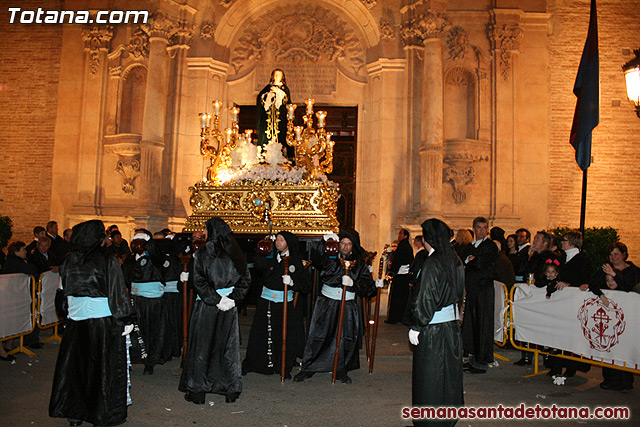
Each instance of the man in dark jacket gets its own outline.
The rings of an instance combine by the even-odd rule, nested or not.
[[[398,234],[398,245],[395,251],[391,265],[389,275],[392,276],[389,307],[389,312],[385,323],[392,324],[396,324],[402,320],[406,309],[407,302],[409,297],[410,281],[410,266],[413,260],[413,253],[409,238],[409,231],[405,229],[401,229]]]
[[[17,241],[9,245],[7,257],[2,269],[2,274],[8,274],[21,273],[34,276],[38,274],[37,270],[35,266],[27,262],[27,252],[25,242]]]
[[[498,247],[488,236],[488,220],[483,217],[476,217],[473,222],[473,227],[476,238],[470,245],[471,254],[464,259],[465,267],[466,302],[462,328],[464,349],[473,356],[465,369],[471,373],[486,373],[489,363],[493,362],[493,336],[495,293],[493,281],[497,278],[496,265],[498,254]]]

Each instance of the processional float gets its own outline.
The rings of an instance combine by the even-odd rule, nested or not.
[[[251,129],[241,133],[238,125],[239,107],[229,108],[231,116],[231,126],[222,132],[220,117],[223,105],[221,101],[213,101],[212,106],[213,113],[200,113],[201,138],[200,154],[210,161],[204,178],[189,188],[192,213],[185,222],[184,232],[204,231],[206,220],[218,216],[226,222],[234,233],[242,235],[271,235],[283,229],[303,237],[317,237],[338,231],[339,225],[336,215],[339,187],[325,176],[333,171],[333,142],[325,127],[326,111],[313,112],[314,100],[309,98],[305,102],[304,126],[294,126],[296,104],[287,104],[287,126],[286,143],[295,148],[295,166],[291,165],[282,154],[282,148],[275,138],[264,148],[254,146],[251,141]],[[377,307],[374,321],[366,320],[368,338],[370,326],[375,327],[371,353],[367,343],[367,356],[370,360],[370,374],[372,370],[379,309]],[[283,307],[282,380],[285,374],[287,303]],[[263,252],[272,247],[271,241],[262,240],[258,248]],[[335,362],[338,360],[340,341],[339,337],[336,343]],[[344,314],[344,301],[341,302],[341,324]],[[366,302],[365,313],[368,313],[370,304]],[[314,114],[317,121],[317,128],[314,128]],[[345,273],[349,272],[349,267],[345,266]],[[336,374],[334,366],[333,383]]]

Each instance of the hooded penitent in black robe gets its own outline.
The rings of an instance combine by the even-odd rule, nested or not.
[[[63,264],[60,271],[65,299],[70,296],[81,297],[107,297],[111,316],[77,321],[67,319],[65,332],[62,339],[56,365],[49,409],[50,416],[72,418],[99,425],[117,425],[125,422],[127,414],[127,376],[128,370],[126,357],[125,338],[122,334],[125,326],[133,321],[133,309],[125,284],[119,262],[101,246],[105,228],[101,221],[93,220],[73,226],[72,244],[74,249]]]
[[[413,252],[408,237],[399,242],[394,254],[390,269],[393,276],[391,283],[390,292],[389,310],[386,322],[393,324],[402,321],[405,312],[410,291],[410,282],[411,276],[409,272],[400,274],[399,271],[402,268],[407,269],[413,261]]]
[[[292,103],[289,89],[286,84],[278,85],[270,83],[265,86],[259,93],[257,97],[257,124],[256,122],[258,141],[258,145],[265,146],[275,137],[282,146],[287,148],[287,157],[292,158],[294,154],[294,148],[288,146],[286,142],[287,120],[287,115],[286,104]],[[276,100],[273,94],[279,90],[285,93],[281,99]]]
[[[258,301],[249,337],[245,359],[242,366],[244,374],[248,372],[255,372],[263,374],[281,373],[283,316],[283,303],[260,297]],[[285,230],[278,233],[283,236],[287,243],[290,258],[288,271],[285,273],[280,255],[274,246],[271,254],[267,256],[257,256],[254,260],[255,268],[262,276],[264,292],[267,293],[271,290],[283,292],[284,288],[282,276],[286,274],[290,275],[293,284],[287,288],[295,292],[309,293],[311,285],[310,276],[302,264],[301,258],[298,252],[299,241],[295,235]],[[299,308],[294,306],[294,302],[290,301],[287,305],[287,328],[285,372],[288,377],[297,356],[302,358],[305,342],[305,332],[301,314]]]
[[[364,252],[360,245],[359,234],[354,230],[342,230],[339,235],[339,239],[349,238],[353,245],[352,253],[342,259],[356,262],[355,266],[349,271],[349,276],[353,281],[353,286],[348,291],[357,293],[356,299],[346,301],[337,372],[337,377],[348,382],[347,371],[359,369],[359,348],[363,333],[362,315],[359,311],[357,296],[368,297],[375,295],[376,289],[368,265],[364,260]],[[307,341],[304,352],[301,372],[296,376],[296,380],[300,381],[316,372],[333,372],[333,365],[340,312],[341,300],[329,298],[321,292],[317,298],[310,325]],[[321,245],[322,252],[316,250],[312,251],[312,258],[313,264],[320,272],[320,284],[342,291],[342,276],[346,274],[340,260],[344,256],[330,257],[324,254],[324,245]]]
[[[156,239],[154,242],[159,260],[160,268],[162,279],[165,284],[165,292],[162,298],[165,300],[165,305],[167,312],[171,353],[172,357],[179,357],[181,354],[181,350],[183,342],[183,303],[182,290],[183,284],[179,280],[183,267],[178,256],[177,246],[171,239]],[[177,292],[173,290],[177,287]]]
[[[242,388],[238,316],[237,305],[245,296],[249,288],[250,276],[245,256],[233,238],[229,226],[221,219],[216,217],[207,221],[207,242],[195,255],[193,284],[199,298],[194,305],[190,323],[188,341],[179,390],[188,394],[214,393],[226,395],[228,401],[233,401],[240,395]],[[228,297],[234,301],[236,306],[226,311],[221,311],[217,306],[222,297],[216,290],[234,287]]]
[[[458,407],[463,405],[463,372],[462,361],[463,351],[459,320],[452,320],[441,323],[430,324],[434,319],[434,313],[452,304],[459,307],[462,301],[464,288],[464,269],[449,241],[449,227],[440,220],[432,219],[425,221],[422,225],[425,242],[435,250],[425,261],[420,273],[420,282],[416,287],[409,302],[409,308],[411,315],[411,329],[420,332],[418,345],[414,347],[412,385],[412,406],[417,407]],[[414,425],[427,425],[452,426],[458,420],[414,420]]]
[[[498,246],[487,237],[476,247],[470,243],[471,255],[476,257],[467,263],[465,271],[466,302],[462,329],[465,351],[473,355],[472,365],[477,369],[486,369],[488,364],[493,362],[493,355],[495,294],[494,281],[497,277],[496,265],[498,254]]]
[[[133,303],[137,317],[137,325],[146,350],[146,360],[132,359],[133,363],[144,363],[145,367],[152,367],[158,364],[163,364],[172,359],[172,344],[167,303],[163,296],[152,298],[137,295],[133,295]],[[163,279],[159,266],[161,266],[160,260],[156,255],[153,240],[149,240],[147,244],[147,250],[142,256],[134,255],[123,262],[122,267],[127,285],[133,292],[136,283],[160,282],[164,285]]]

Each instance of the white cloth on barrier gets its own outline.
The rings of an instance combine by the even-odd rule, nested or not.
[[[505,324],[504,317],[507,310],[505,303],[507,296],[506,297],[505,287],[502,282],[494,281],[495,296],[494,299],[495,303],[494,308],[494,340],[501,343],[505,341]]]
[[[46,326],[60,321],[55,308],[55,295],[60,283],[60,275],[51,271],[47,271],[41,275],[41,292],[40,299],[41,297],[40,310],[40,326]]]
[[[30,286],[31,280],[31,276],[20,273],[15,274],[10,274],[0,275],[0,338],[11,336],[22,333],[28,332],[32,330],[32,319],[31,306],[32,302]]]
[[[627,367],[637,369],[640,364],[640,335],[637,327],[640,323],[640,295],[632,292],[602,290],[612,304],[607,308],[597,296],[588,291],[581,291],[577,288],[571,287],[553,293],[550,299],[546,299],[546,288],[538,288],[524,284],[516,284],[513,306],[513,320],[515,331],[515,339],[531,343],[568,351],[596,360],[621,366],[626,362]]]

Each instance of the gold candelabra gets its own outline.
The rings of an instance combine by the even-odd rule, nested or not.
[[[220,113],[223,103],[217,100],[213,102],[213,115],[210,113],[200,113],[201,125],[201,141],[200,150],[202,155],[210,158],[210,165],[207,171],[207,181],[217,185],[223,184],[218,176],[218,170],[223,167],[227,167],[231,166],[231,162],[230,152],[235,149],[239,138],[239,131],[238,118],[240,110],[237,106],[230,109],[232,125],[223,132],[220,127]],[[213,117],[213,125],[210,123]]]
[[[313,99],[308,99],[305,101],[306,107],[306,114],[302,117],[306,126],[294,126],[293,122],[294,118],[294,112],[298,105],[292,104],[286,104],[288,121],[287,128],[286,141],[288,145],[295,148],[295,161],[297,166],[304,166],[307,171],[307,177],[317,180],[319,173],[327,174],[332,172],[333,168],[333,149],[334,143],[331,139],[332,134],[325,129],[325,120],[327,115],[326,111],[319,111],[315,114],[318,120],[316,131],[313,127]]]

